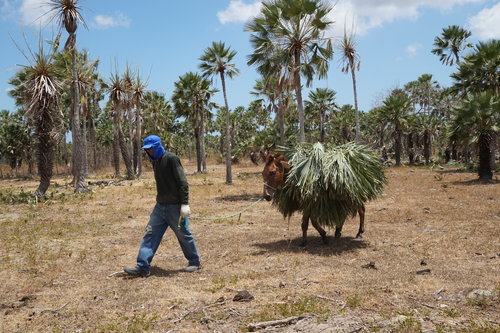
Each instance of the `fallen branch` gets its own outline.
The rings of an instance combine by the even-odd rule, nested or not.
[[[332,302],[342,307],[343,309],[346,305],[346,303],[340,300],[339,300],[332,298],[321,295],[317,295],[316,297],[318,298],[327,300]]]
[[[118,271],[110,274],[106,277],[109,278],[110,278],[121,273],[124,273],[123,269],[122,271]]]
[[[191,311],[187,311],[187,312],[178,318],[177,320],[173,321],[173,323],[177,323],[183,320],[190,314],[191,314]]]
[[[48,312],[52,313],[56,313],[61,310],[65,308],[69,303],[70,302],[68,302],[64,304],[60,307],[56,309],[45,309],[40,311],[40,313]]]
[[[248,327],[250,331],[254,331],[255,329],[264,328],[272,326],[278,326],[295,324],[296,322],[305,318],[305,316],[300,316],[296,317],[291,317],[283,319],[278,320],[270,321],[255,323],[250,323]]]

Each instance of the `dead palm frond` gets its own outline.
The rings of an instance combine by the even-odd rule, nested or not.
[[[337,147],[326,147],[319,143],[312,145],[302,145],[296,148],[280,148],[279,152],[284,153],[292,167],[285,183],[277,192],[273,202],[284,216],[290,216],[297,211],[301,211],[322,226],[334,226],[341,227],[348,216],[354,215],[362,204],[381,195],[386,181],[383,167],[375,153],[365,146],[355,144],[351,142]]]

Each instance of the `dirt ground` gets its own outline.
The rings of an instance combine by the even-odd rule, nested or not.
[[[328,231],[330,244],[324,245],[316,231],[310,227],[308,247],[300,248],[300,215],[286,221],[269,202],[259,201],[262,191],[261,166],[233,165],[233,186],[225,185],[225,167],[221,165],[208,166],[209,174],[194,174],[195,166],[185,162],[190,188],[190,205],[193,212],[190,227],[196,239],[203,266],[202,270],[191,274],[181,271],[187,263],[172,232],[168,230],[153,261],[152,274],[149,278],[127,278],[120,272],[124,266],[133,266],[142,235],[155,201],[155,183],[149,167],[141,180],[129,181],[111,179],[111,173],[90,176],[92,192],[81,196],[74,195],[68,185],[70,178],[54,178],[48,192],[52,200],[42,203],[11,203],[21,191],[33,191],[38,182],[22,180],[0,180],[3,201],[0,206],[0,332],[243,332],[252,330],[278,332],[500,332],[500,181],[483,184],[476,181],[476,174],[446,168],[388,168],[387,173],[389,183],[382,198],[367,204],[364,239],[354,239],[359,225],[357,218],[347,221],[340,239],[333,238],[333,230]],[[245,210],[231,218],[220,218]],[[283,319],[280,326],[271,322]]]

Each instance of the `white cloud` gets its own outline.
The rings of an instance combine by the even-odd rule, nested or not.
[[[260,12],[261,6],[261,1],[257,1],[250,4],[248,4],[241,0],[231,0],[228,7],[224,10],[217,13],[217,17],[222,24],[234,22],[241,22],[243,23],[248,21],[255,17]]]
[[[116,27],[129,27],[131,22],[130,19],[121,13],[117,13],[113,16],[105,15],[96,15],[92,23],[92,26],[98,29],[104,29]]]
[[[473,17],[469,19],[468,24],[469,29],[472,31],[473,35],[480,39],[484,40],[493,39],[500,39],[500,2],[491,7],[483,10]]]
[[[52,14],[47,12],[51,11],[46,0],[22,0],[21,7],[20,5],[19,12],[22,24],[28,26],[44,26],[51,20]]]
[[[331,34],[334,36],[342,36],[345,25],[349,32],[353,22],[355,23],[356,33],[362,35],[373,29],[381,27],[385,24],[398,20],[417,20],[423,8],[433,8],[443,10],[449,10],[457,5],[480,2],[485,0],[408,0],[404,1],[398,0],[339,0],[330,13],[330,17],[335,23],[332,28]]]
[[[422,46],[421,44],[416,43],[414,44],[408,45],[406,48],[406,53],[412,58],[416,56],[417,54],[419,49],[423,47]]]

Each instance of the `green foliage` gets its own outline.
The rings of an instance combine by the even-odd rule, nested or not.
[[[283,186],[279,188],[275,195],[273,203],[285,217],[290,216],[297,211],[302,211],[323,226],[342,226],[347,217],[356,213],[360,205],[381,195],[386,181],[383,167],[373,151],[365,146],[349,143],[340,146],[325,148],[320,142],[311,146],[306,144],[293,149],[281,148],[279,151],[285,154],[292,168]]]

